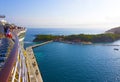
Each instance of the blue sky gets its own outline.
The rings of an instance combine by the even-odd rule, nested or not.
[[[111,27],[120,26],[120,5],[120,0],[1,0],[0,3],[0,14],[2,14],[6,15],[6,20],[7,20],[12,23],[16,23],[14,24],[30,27],[78,27],[76,28],[85,27],[103,27],[103,29],[109,27]]]

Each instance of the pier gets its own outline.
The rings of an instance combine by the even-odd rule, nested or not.
[[[27,51],[26,56],[26,62],[28,70],[29,78],[30,81],[28,82],[43,82],[43,81],[39,68],[34,54],[33,49],[34,48],[47,44],[53,41],[48,41],[46,42],[45,42],[31,46],[27,48],[26,49],[26,53]]]
[[[31,46],[29,47],[33,48],[41,46],[54,41],[51,41],[53,40],[49,41],[38,44]]]

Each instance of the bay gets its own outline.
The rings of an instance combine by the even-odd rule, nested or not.
[[[120,82],[120,51],[117,51],[113,49],[116,48],[120,49],[120,47],[118,46],[106,46],[101,44],[97,45],[98,44],[92,45],[86,45],[74,44],[70,44],[55,42],[53,42],[36,48],[34,50],[35,56],[37,60],[39,68],[41,72],[42,76],[44,82]],[[90,33],[89,31],[87,32],[86,30],[86,32],[82,30],[69,30],[69,32],[67,28],[66,30],[60,29],[28,29],[26,36],[25,43],[25,47],[36,44],[31,41],[36,37],[33,35],[40,34],[52,34],[56,35],[63,34],[65,35],[79,33]],[[115,44],[119,45],[120,43],[120,41],[115,41],[117,42],[109,43],[110,44]],[[99,31],[98,33],[100,33]]]

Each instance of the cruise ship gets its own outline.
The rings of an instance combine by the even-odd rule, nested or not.
[[[24,48],[24,41],[23,43],[25,36],[25,34],[27,30],[26,28],[17,26],[13,24],[10,24],[4,20],[0,21],[0,82],[43,82],[41,76],[40,71],[39,71],[37,63],[35,57],[34,59],[29,56],[31,54],[35,55],[33,54],[35,53],[31,53],[26,52],[28,51],[30,52],[32,50],[30,47],[31,50],[27,49],[29,50],[26,51]],[[5,29],[3,28],[8,27],[9,27],[10,31],[10,32],[12,36],[11,38],[7,37],[5,33]],[[35,61],[33,62],[32,63],[32,58]],[[36,65],[36,69],[35,67]]]

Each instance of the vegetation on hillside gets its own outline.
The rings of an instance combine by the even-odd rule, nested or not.
[[[105,34],[98,34],[94,35],[86,34],[72,35],[63,36],[59,36],[55,35],[57,36],[53,35],[36,35],[36,37],[33,41],[37,42],[42,41],[47,41],[51,40],[58,41],[63,41],[78,42],[88,42],[97,43],[108,42],[112,42],[120,39],[120,34],[115,34],[107,33]]]
[[[79,35],[73,35],[65,36],[64,40],[72,41],[75,40],[85,41],[90,42],[94,42],[92,43],[97,42],[112,42],[116,40],[120,39],[120,35],[118,34],[104,34],[90,35],[85,34],[81,34]]]
[[[36,35],[36,37],[33,41],[37,42],[41,41],[45,41],[54,40],[56,37],[57,39],[57,36],[49,35]]]

